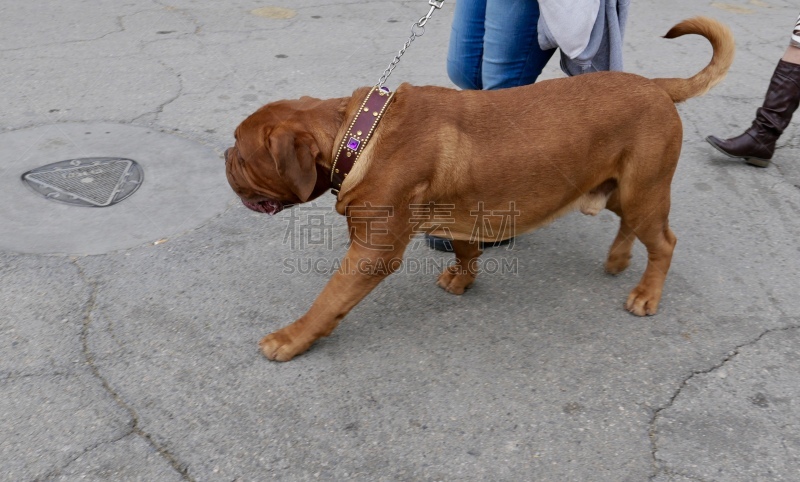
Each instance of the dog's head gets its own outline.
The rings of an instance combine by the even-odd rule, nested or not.
[[[235,132],[235,145],[225,151],[226,173],[230,185],[242,200],[244,205],[255,211],[274,214],[289,206],[314,199],[330,188],[329,172],[322,166],[323,155],[305,120],[313,99],[304,98],[296,100],[281,101],[266,105],[251,115],[238,126]]]

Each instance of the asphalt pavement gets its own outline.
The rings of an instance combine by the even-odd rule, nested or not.
[[[429,10],[426,1],[301,1],[267,4],[254,1],[149,0],[60,2],[40,0],[0,4],[0,480],[287,481],[799,481],[800,469],[800,116],[780,139],[772,167],[761,170],[723,157],[703,140],[710,133],[725,138],[742,132],[751,122],[798,14],[797,3],[782,0],[674,1],[639,0],[632,3],[624,47],[626,70],[651,77],[691,76],[709,62],[711,48],[702,37],[660,38],[673,24],[694,15],[709,15],[732,27],[738,50],[727,79],[705,96],[679,105],[685,132],[682,156],[673,184],[670,224],[679,239],[658,315],[641,319],[628,314],[622,304],[644,269],[647,253],[637,244],[630,269],[617,277],[604,274],[602,265],[618,224],[607,210],[594,218],[575,213],[484,254],[485,271],[466,294],[456,298],[435,286],[436,271],[449,258],[417,244],[406,252],[408,269],[391,276],[354,309],[333,334],[290,363],[269,362],[258,350],[258,339],[305,313],[347,247],[347,225],[332,209],[332,197],[270,217],[245,209],[227,185],[221,156],[239,122],[264,103],[307,95],[320,98],[347,96],[358,86],[373,85],[408,37],[411,23]],[[22,181],[23,173],[56,162],[100,157],[132,159],[142,167],[145,179],[130,197],[108,207],[75,206],[44,197]],[[400,82],[451,86],[444,64],[454,3],[448,0],[409,48],[387,84],[394,89]],[[554,58],[542,78],[563,77]]]

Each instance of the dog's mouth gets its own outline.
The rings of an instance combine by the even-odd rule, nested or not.
[[[250,202],[242,199],[242,203],[248,208],[254,211],[270,215],[274,215],[283,210],[284,208],[292,206],[292,204],[285,204],[280,201],[270,200],[266,200],[255,202]]]

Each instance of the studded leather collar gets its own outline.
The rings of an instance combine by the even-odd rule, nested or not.
[[[387,87],[378,88],[377,86],[372,88],[361,105],[356,115],[341,141],[332,165],[331,174],[332,193],[337,196],[343,182],[358,160],[394,95]]]

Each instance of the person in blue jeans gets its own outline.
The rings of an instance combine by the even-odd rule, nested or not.
[[[455,8],[447,59],[447,73],[452,82],[463,89],[489,90],[527,85],[535,82],[556,49],[542,50],[539,45],[537,26],[540,14],[538,1],[532,0],[458,0]]]
[[[447,59],[447,73],[452,82],[462,89],[489,90],[520,86],[534,83],[552,56],[556,49],[544,50],[539,47],[537,26],[540,14],[538,1],[533,0],[458,0],[455,8]],[[429,246],[440,251],[453,251],[448,239],[426,236]]]

